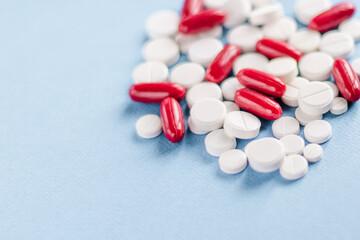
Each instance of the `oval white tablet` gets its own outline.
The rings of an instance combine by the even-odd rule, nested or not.
[[[233,149],[222,153],[219,159],[219,166],[221,170],[222,171],[227,174],[236,174],[241,172],[246,168],[247,164],[247,158],[244,152],[240,150],[236,149]]]
[[[360,77],[360,58],[355,59],[354,61],[352,61],[351,65],[353,69],[357,75],[358,76]]]
[[[338,97],[339,93],[339,90],[336,84],[332,82],[328,81],[326,81],[322,82],[326,84],[332,89],[334,98],[337,97]]]
[[[205,146],[208,153],[213,156],[218,157],[223,153],[231,149],[237,148],[236,147],[236,139],[233,137],[228,136],[223,129],[220,129],[213,131],[206,136],[205,141]]]
[[[297,135],[288,135],[281,138],[280,141],[284,146],[286,156],[287,155],[298,154],[302,154],[305,146],[305,142],[303,138]]]
[[[289,57],[280,57],[271,60],[266,67],[266,72],[272,75],[280,78],[284,83],[288,83],[294,80],[298,74],[299,73],[297,63],[293,58]]]
[[[170,80],[173,82],[177,83],[188,89],[201,82],[205,79],[205,70],[203,66],[197,63],[194,63],[186,62],[175,66],[171,72],[170,76]]]
[[[174,11],[168,10],[162,10],[164,11],[159,11],[152,14],[146,21],[146,31],[149,38],[174,37],[176,33],[177,33],[180,20],[180,17],[178,13]]]
[[[192,121],[191,116],[189,116],[188,121],[188,125],[191,132],[197,135],[203,135],[208,133],[210,131],[203,131],[199,129],[198,128]]]
[[[299,179],[304,176],[305,176],[308,171],[308,164],[307,160],[303,157],[299,155],[292,155],[285,157],[285,158],[280,167],[280,174],[284,179],[289,180],[295,180]]]
[[[321,40],[321,35],[319,32],[307,29],[300,29],[290,37],[289,42],[289,44],[293,46],[302,52],[303,54],[316,51],[319,49]]]
[[[154,40],[150,40],[146,42],[142,50],[142,52],[143,56],[146,61],[158,61],[162,62],[168,66],[175,64],[178,60],[180,56],[179,50],[179,46],[177,44],[173,39],[169,38],[159,38]]]
[[[323,148],[318,144],[308,144],[304,149],[304,157],[309,161],[307,162],[312,162],[312,163],[320,161],[323,157]]]
[[[347,112],[348,108],[348,104],[347,100],[341,97],[337,97],[335,98],[334,98],[330,112],[335,115],[340,115],[346,112]]]
[[[306,126],[309,122],[316,120],[320,120],[324,117],[323,116],[322,114],[314,115],[308,114],[303,111],[299,108],[297,108],[295,112],[296,119],[297,119],[302,126]]]
[[[235,111],[240,111],[240,107],[235,103],[230,101],[225,101],[223,102],[226,107],[227,111],[227,113]]]
[[[191,45],[189,51],[188,56],[190,60],[190,61],[198,63],[204,66],[204,67],[208,67],[211,63],[224,47],[222,42],[218,39],[212,38],[205,38],[207,39],[202,39],[197,41]]]
[[[251,24],[256,26],[261,25],[272,23],[278,20],[282,17],[284,16],[284,12],[283,5],[280,3],[275,3],[275,4],[264,6],[266,7],[259,8],[252,11],[249,17],[249,21]]]
[[[168,68],[164,63],[156,61],[148,61],[150,62],[145,62],[138,65],[134,70],[132,74],[133,82],[134,84],[143,83],[149,83],[164,82],[168,80],[169,76],[169,72]]]
[[[310,83],[309,80],[306,79],[301,77],[297,77],[292,81],[286,84],[286,90],[284,94],[281,98],[284,104],[285,104],[292,107],[297,107],[298,105],[298,99],[299,89],[306,85]]]
[[[346,20],[340,24],[339,29],[340,32],[346,33],[350,35],[356,42],[360,40],[360,20],[358,19],[353,19],[355,18]]]
[[[331,76],[332,67],[334,62],[334,60],[329,54],[320,52],[313,52],[307,54],[303,56],[299,63],[299,68],[301,76],[302,76],[306,78],[311,81],[323,81],[328,80]]]
[[[263,34],[261,29],[247,24],[244,24],[230,30],[227,36],[227,39],[229,43],[237,45],[241,48],[242,52],[248,52],[255,51],[256,43],[263,38]]]
[[[320,45],[320,51],[323,52],[327,53],[331,56],[336,59],[341,58],[347,58],[351,57],[354,52],[355,46],[353,38],[349,35],[335,30],[325,33],[323,36]]]
[[[264,37],[273,39],[281,41],[286,41],[295,34],[295,33],[297,29],[297,24],[295,20],[289,17],[284,17],[275,22],[268,24],[266,24],[263,28]]]
[[[212,98],[217,99],[221,101],[223,100],[221,88],[217,84],[209,82],[203,82],[198,84],[197,84],[190,88],[187,92],[186,97],[186,101],[190,109],[197,101],[199,101],[208,98]]]
[[[314,17],[327,10],[331,8],[332,4],[330,0],[297,0],[295,6],[295,10],[296,16],[299,21],[305,25],[309,24],[309,23]]]
[[[243,54],[236,59],[233,65],[233,74],[236,76],[239,71],[246,68],[253,69],[261,71],[265,71],[267,65],[269,61],[268,58],[263,55],[259,53],[256,53],[251,52]]]
[[[235,111],[231,112],[226,115],[224,125],[224,129],[228,135],[233,136],[239,139],[252,139],[256,137],[259,133],[261,125],[261,121],[255,116],[249,113],[241,111]]]
[[[283,136],[291,135],[295,135],[299,134],[300,130],[300,126],[298,121],[295,118],[286,116],[287,117],[282,117],[274,121],[273,125],[272,126],[273,135],[277,138],[279,139],[285,137]]]
[[[299,97],[298,99],[299,103],[299,107],[306,113],[313,115],[318,115],[323,114],[327,112],[331,109],[333,98],[333,91],[327,84],[320,82],[312,82],[307,85],[301,88],[299,92]]]
[[[234,101],[235,92],[239,89],[240,89],[245,87],[241,85],[236,77],[232,77],[227,79],[221,84],[221,86],[222,92],[225,99],[230,101]]]
[[[160,117],[156,115],[152,114],[148,114],[143,116],[137,120],[136,125],[136,131],[139,136],[143,138],[149,139],[150,138],[154,138],[161,134],[162,130],[162,126]]]
[[[190,113],[192,120],[193,125],[196,126],[196,129],[203,132],[206,131],[212,131],[221,128],[223,125],[226,114],[226,108],[224,104],[220,101],[216,99],[204,99],[195,103],[193,107],[191,108]]]
[[[326,121],[322,120],[316,120],[309,123],[305,126],[304,132],[306,140],[311,143],[316,143],[320,144],[324,143],[329,140],[332,136],[332,128],[330,124]]]

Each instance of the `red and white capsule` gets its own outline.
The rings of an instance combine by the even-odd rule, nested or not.
[[[185,0],[181,14],[181,19],[185,19],[187,17],[195,15],[199,13],[204,10],[204,5],[203,0]]]
[[[241,50],[237,45],[229,44],[224,47],[224,48],[217,56],[213,61],[208,68],[206,72],[206,80],[210,82],[213,82],[219,84],[225,80],[228,75],[229,75],[232,69],[233,64],[237,57],[241,55]]]
[[[256,50],[270,59],[272,59],[280,57],[289,57],[293,58],[298,62],[302,57],[302,52],[294,47],[285,42],[267,38],[266,38],[259,40],[256,45]]]

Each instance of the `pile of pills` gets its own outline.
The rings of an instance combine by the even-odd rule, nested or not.
[[[167,10],[154,13],[146,20],[146,31],[149,38],[141,51],[145,61],[135,68],[132,75],[134,84],[129,91],[131,99],[138,102],[160,104],[160,116],[151,114],[141,117],[136,124],[136,131],[141,138],[155,138],[163,132],[168,141],[175,143],[179,142],[184,138],[187,126],[193,134],[205,135],[205,148],[209,154],[219,158],[219,167],[226,174],[236,174],[242,172],[248,164],[257,172],[267,173],[279,170],[281,176],[288,180],[295,180],[304,176],[308,170],[308,162],[317,162],[323,158],[323,150],[320,144],[327,142],[332,136],[332,126],[326,121],[322,120],[325,113],[330,112],[335,115],[344,114],[348,109],[348,102],[357,102],[360,98],[360,59],[354,60],[351,64],[346,60],[354,54],[356,42],[360,40],[360,20],[351,18],[355,12],[354,4],[347,2],[334,5],[328,0],[296,0],[295,11],[297,20],[308,27],[299,29],[296,20],[284,15],[283,5],[272,0],[185,0],[181,13]],[[261,129],[261,122],[259,118],[274,121],[272,125],[273,137],[256,139]],[[288,116],[284,117],[280,101],[291,107],[297,107],[294,117]],[[236,149],[237,141],[244,139],[254,139],[242,150]],[[189,116],[185,116],[179,104],[184,98],[189,109]],[[181,54],[186,54],[188,61],[176,65]],[[304,136],[308,143],[300,136],[301,125],[304,126]],[[227,45],[219,39],[226,35]]]

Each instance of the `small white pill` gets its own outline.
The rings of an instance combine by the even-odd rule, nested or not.
[[[347,100],[341,97],[337,97],[335,98],[334,98],[330,112],[335,115],[340,115],[346,112],[347,112],[348,108],[348,104]]]
[[[320,51],[327,53],[336,59],[341,58],[348,58],[352,56],[354,52],[355,48],[354,40],[353,39],[350,35],[335,30],[325,33],[323,36],[320,45]]]
[[[208,153],[213,156],[218,157],[223,153],[229,150],[236,148],[236,139],[233,137],[228,136],[225,132],[224,129],[220,129],[213,131],[206,136],[205,139],[205,146]]]
[[[250,0],[250,1],[254,8],[258,8],[273,4],[276,1],[274,0]]]
[[[175,64],[178,60],[180,56],[179,50],[179,46],[177,44],[173,39],[169,38],[157,38],[157,39],[146,42],[142,50],[142,52],[143,56],[146,61],[159,61],[164,63],[168,66]]]
[[[313,52],[307,54],[303,56],[299,63],[299,68],[301,76],[305,77],[306,78],[311,81],[323,81],[327,80],[331,77],[331,73],[334,61],[334,60],[329,54],[320,52]]]
[[[291,117],[282,117],[274,121],[274,122],[272,126],[273,135],[277,138],[280,139],[288,135],[295,135],[299,134],[300,130],[300,126],[298,121],[295,118]]]
[[[284,17],[275,22],[268,24],[267,24],[262,28],[265,37],[281,41],[286,41],[295,34],[295,33],[297,29],[297,24],[295,20],[289,17]]]
[[[225,99],[230,101],[234,101],[235,92],[239,89],[240,89],[245,87],[241,85],[236,77],[232,77],[227,79],[221,84],[221,86],[222,92]]]
[[[193,125],[198,131],[209,132],[221,128],[223,125],[226,114],[226,108],[224,104],[220,101],[216,99],[205,99],[197,102],[193,106],[190,111],[190,115],[192,120]]]
[[[137,120],[136,125],[136,131],[139,136],[147,139],[154,138],[161,134],[162,130],[162,126],[160,117],[156,115],[150,114],[143,116]]]
[[[306,126],[309,122],[316,120],[320,120],[324,117],[323,116],[322,114],[314,115],[308,114],[303,111],[299,108],[297,108],[295,112],[296,119],[297,119],[302,126]]]
[[[134,84],[141,83],[150,83],[163,82],[168,81],[169,76],[169,72],[168,68],[164,63],[156,61],[151,61],[147,62],[144,62],[138,65],[134,70],[132,74],[132,76]]]
[[[230,30],[227,36],[227,39],[229,43],[237,45],[241,48],[242,52],[248,52],[255,51],[256,43],[263,38],[263,34],[261,29],[247,24],[244,24]]]
[[[204,67],[208,67],[211,63],[224,47],[222,42],[218,39],[212,38],[205,38],[207,39],[202,39],[197,41],[191,45],[189,51],[188,56],[190,60],[190,61],[198,63],[204,66]]]
[[[180,19],[180,17],[178,13],[174,11],[166,10],[162,10],[164,11],[159,11],[152,14],[146,21],[146,30],[147,34],[150,38],[173,37],[177,33]]]
[[[290,57],[280,57],[271,60],[266,67],[266,72],[272,75],[280,78],[284,83],[288,83],[294,80],[298,74],[299,72],[296,60]]]
[[[339,93],[339,90],[336,84],[332,82],[328,81],[326,81],[322,82],[326,84],[332,89],[334,98],[337,97],[338,97]]]
[[[300,155],[292,155],[285,157],[285,158],[280,167],[280,174],[284,179],[289,180],[296,180],[301,178],[307,174],[308,170],[308,162],[305,158]]]
[[[360,20],[358,19],[348,19],[341,23],[339,27],[339,31],[345,33],[349,34],[356,42],[360,40]]]
[[[233,149],[222,153],[219,159],[219,166],[222,171],[227,174],[236,174],[241,172],[246,168],[247,164],[247,158],[244,152],[240,150],[236,149]]]
[[[197,63],[186,62],[175,66],[171,72],[170,76],[170,80],[181,85],[187,89],[188,89],[201,82],[205,79],[205,70],[203,66]]]
[[[360,77],[360,58],[355,59],[354,61],[352,61],[351,65],[353,69],[357,75],[358,76]]]
[[[186,97],[186,101],[190,109],[196,102],[197,102],[204,99],[211,98],[217,99],[221,101],[223,100],[221,88],[217,84],[209,82],[203,82],[198,84],[197,84],[190,88],[187,92]]]
[[[329,140],[332,136],[332,128],[330,124],[326,121],[322,120],[316,120],[307,124],[304,129],[304,134],[307,141],[311,143],[316,143],[320,144],[324,143]]]
[[[298,105],[298,99],[299,89],[304,86],[310,83],[309,80],[306,79],[301,77],[297,77],[292,81],[286,84],[286,90],[284,94],[281,98],[284,104],[285,104],[292,107],[297,107]]]
[[[197,135],[203,135],[208,133],[210,131],[202,131],[198,129],[196,125],[194,125],[194,123],[192,121],[191,116],[189,116],[188,121],[188,125],[191,132]]]
[[[225,104],[227,111],[227,113],[235,111],[240,111],[240,110],[239,106],[235,103],[230,101],[224,101],[223,103]]]
[[[331,109],[333,98],[333,90],[326,84],[322,82],[312,82],[307,85],[301,88],[299,92],[299,96],[298,100],[300,108],[305,112],[312,115],[318,115],[323,114],[327,112]]]
[[[285,151],[286,155],[298,154],[302,154],[305,146],[305,142],[303,138],[297,135],[288,135],[281,138],[280,141],[284,146]]]
[[[249,113],[241,111],[235,111],[228,113],[225,118],[224,129],[229,136],[233,136],[239,139],[252,139],[256,137],[259,133],[261,125],[261,121],[255,116]]]
[[[297,0],[295,6],[295,10],[296,16],[299,21],[305,25],[309,24],[309,23],[314,17],[323,12],[329,9],[332,5],[331,1],[329,0]]]
[[[242,55],[237,58],[234,63],[233,68],[233,73],[236,77],[237,74],[240,70],[248,68],[257,70],[261,71],[265,71],[266,67],[269,62],[268,58],[263,55],[259,53],[257,53],[250,52]]]
[[[283,5],[280,3],[276,3],[274,4],[265,6],[261,8],[256,9],[252,11],[249,17],[249,22],[253,25],[257,26],[259,25],[263,25],[275,22],[284,16],[284,12]]]
[[[301,29],[289,38],[289,44],[293,46],[305,54],[306,53],[317,51],[319,48],[321,40],[321,35],[319,32],[307,29]]]
[[[304,156],[308,161],[312,163],[320,161],[323,157],[323,148],[318,144],[308,144],[304,149]]]

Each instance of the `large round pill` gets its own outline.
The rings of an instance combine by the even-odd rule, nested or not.
[[[334,61],[333,57],[326,53],[320,52],[313,52],[307,54],[303,56],[299,63],[299,69],[302,77],[304,77],[311,81],[323,81],[328,80],[331,76],[331,72]]]
[[[225,118],[224,127],[225,132],[230,136],[233,136],[239,139],[252,139],[256,137],[259,133],[261,125],[261,123],[259,119],[255,116],[249,113],[241,111],[233,111],[229,113],[228,113]]]
[[[152,114],[148,114],[143,116],[137,120],[136,125],[136,131],[137,133],[140,137],[149,139],[150,138],[154,138],[161,134],[162,130],[162,126],[160,117],[156,115]]]
[[[240,150],[236,149],[233,149],[222,153],[218,160],[220,169],[225,173],[228,174],[236,174],[241,172],[246,168],[247,164],[247,158],[244,152]]]
[[[179,47],[175,41],[173,39],[169,38],[157,38],[157,39],[146,42],[142,50],[142,53],[145,60],[150,61],[158,61],[162,62],[168,66],[175,64],[178,60],[180,56]]]
[[[313,115],[318,115],[323,114],[327,112],[331,109],[333,98],[333,92],[331,88],[327,84],[320,82],[312,82],[305,86],[300,89],[298,101],[299,101],[299,107],[306,113]]]
[[[190,113],[194,126],[196,126],[198,130],[203,131],[212,131],[221,128],[223,125],[227,111],[224,103],[216,99],[204,99],[195,103],[193,107],[191,108]]]
[[[285,158],[280,167],[280,174],[284,179],[289,180],[295,180],[299,179],[305,175],[308,171],[308,163],[306,159],[300,155],[291,155],[286,157]]]
[[[322,120],[316,120],[309,123],[305,126],[304,133],[306,140],[311,143],[316,143],[321,144],[329,140],[332,136],[332,128],[330,124],[326,121]]]
[[[237,148],[236,147],[236,140],[235,138],[230,136],[225,133],[224,129],[219,129],[214,131],[213,131],[206,136],[205,141],[205,146],[208,153],[213,156],[218,157],[223,153],[231,149]]]
[[[295,135],[299,134],[300,130],[300,127],[299,123],[295,118],[286,116],[287,117],[282,117],[275,121],[274,122],[272,126],[273,135],[277,138],[279,139],[285,136],[295,134]]]

